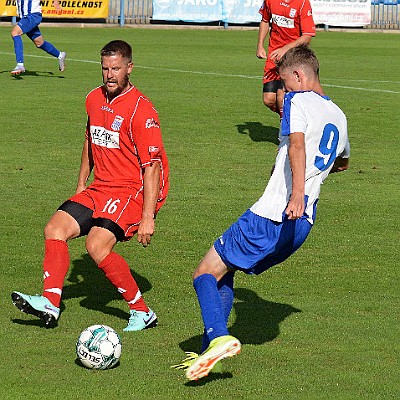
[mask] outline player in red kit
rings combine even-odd
[[[284,94],[282,81],[277,72],[276,68],[276,64],[289,49],[301,45],[308,45],[315,34],[315,26],[312,14],[311,4],[309,0],[265,0],[259,11],[262,17],[259,27],[257,50],[256,54],[259,59],[266,59],[263,78],[263,101],[266,106],[281,116]],[[265,51],[264,42],[269,32],[269,38],[268,51]]]
[[[76,194],[61,205],[45,227],[44,286],[42,295],[31,296],[18,292],[12,292],[12,301],[21,311],[40,317],[48,328],[55,326],[59,317],[64,280],[69,268],[68,240],[86,235],[86,248],[89,254],[126,301],[130,309],[130,317],[125,331],[136,331],[157,326],[157,316],[146,304],[125,259],[112,250],[117,242],[130,240],[136,233],[138,242],[145,246],[149,245],[155,228],[155,216],[165,201],[169,186],[169,174],[168,161],[163,144],[158,116],[152,104],[129,80],[132,69],[132,49],[128,43],[118,40],[107,44],[101,51],[103,85],[90,92],[85,102],[88,119]],[[93,169],[94,178],[91,184],[86,186]]]

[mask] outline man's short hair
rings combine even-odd
[[[101,51],[101,57],[106,57],[118,55],[127,60],[127,62],[131,63],[132,61],[132,49],[130,45],[126,42],[121,40],[113,40],[104,46]]]
[[[294,69],[301,66],[304,69],[308,70],[316,76],[319,76],[319,63],[317,58],[314,52],[308,46],[304,45],[300,45],[290,49],[284,55],[277,63],[277,70],[292,69]]]

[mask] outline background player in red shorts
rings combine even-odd
[[[284,93],[282,81],[277,72],[276,67],[276,63],[290,48],[302,45],[308,45],[315,34],[315,26],[312,15],[312,10],[309,0],[265,0],[259,11],[262,17],[259,27],[257,50],[256,56],[261,59],[266,59],[263,78],[263,101],[266,106],[281,116]],[[268,53],[264,47],[264,42],[269,32]]]
[[[21,311],[40,317],[48,328],[56,325],[59,315],[63,283],[70,265],[67,240],[86,235],[86,248],[89,254],[126,301],[130,309],[130,317],[125,331],[135,331],[157,326],[157,315],[146,305],[126,261],[112,250],[117,241],[128,241],[137,232],[137,240],[144,246],[148,245],[154,232],[154,217],[165,201],[169,186],[168,175],[168,162],[162,140],[158,116],[152,104],[129,80],[132,69],[132,49],[128,43],[118,40],[108,43],[101,51],[103,85],[90,92],[86,100],[88,119],[76,194],[61,205],[45,227],[44,284],[42,296],[32,296],[17,292],[12,293],[12,301]],[[85,186],[93,168],[94,180],[88,187]]]

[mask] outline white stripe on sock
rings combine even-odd
[[[128,304],[135,304],[142,296],[140,290],[138,290],[136,295],[134,299],[128,302]]]
[[[62,290],[58,288],[53,288],[49,289],[46,289],[45,292],[49,292],[51,293],[58,294],[60,297],[62,294]]]

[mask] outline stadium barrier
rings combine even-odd
[[[108,23],[116,24],[120,24],[122,27],[126,24],[147,24],[151,21],[153,13],[153,0],[109,0],[109,16],[107,20]]]
[[[108,5],[108,15],[104,21],[109,24],[118,24],[121,26],[138,24],[163,23],[167,21],[154,21],[153,16],[153,0],[109,0]],[[400,0],[371,0],[371,22],[365,28],[400,30]],[[12,17],[12,23],[16,24],[16,17],[15,0],[7,0],[0,3],[0,20],[4,18],[8,20]],[[199,4],[204,5],[209,4],[214,6],[218,0],[154,0],[165,9],[173,1],[177,1],[177,4],[190,4],[195,5]],[[259,16],[257,11],[258,7],[253,6],[259,1],[261,5],[261,0],[243,0],[246,5],[251,4],[252,9],[250,19],[247,14],[246,19],[253,22],[243,22],[244,25],[257,25]],[[239,0],[222,0],[222,2],[231,5]],[[214,21],[214,23],[228,27],[228,22]],[[68,17],[78,18],[78,13]],[[192,22],[202,23],[205,21],[197,21],[195,18]],[[70,1],[65,2],[68,9]],[[88,17],[94,18],[97,15],[93,14]],[[103,18],[107,15],[103,16],[97,16],[97,18]],[[107,14],[107,4],[104,11]],[[86,18],[86,14],[80,17]],[[181,22],[174,20],[176,24]],[[43,0],[44,3],[50,3]],[[49,16],[45,15],[43,16],[49,18]],[[329,27],[325,25],[326,30]],[[347,0],[350,1],[358,1],[356,0]]]
[[[123,27],[126,24],[150,24],[153,20],[153,0],[109,0],[109,15],[107,19],[107,23],[114,24],[118,24]],[[400,29],[400,0],[371,0],[371,23],[364,28],[387,29]],[[226,23],[224,27],[228,27]]]
[[[399,17],[400,9],[400,0],[372,0],[371,4],[372,6],[371,12],[372,14],[371,24],[370,24],[372,28],[389,29],[400,29],[400,15]]]

